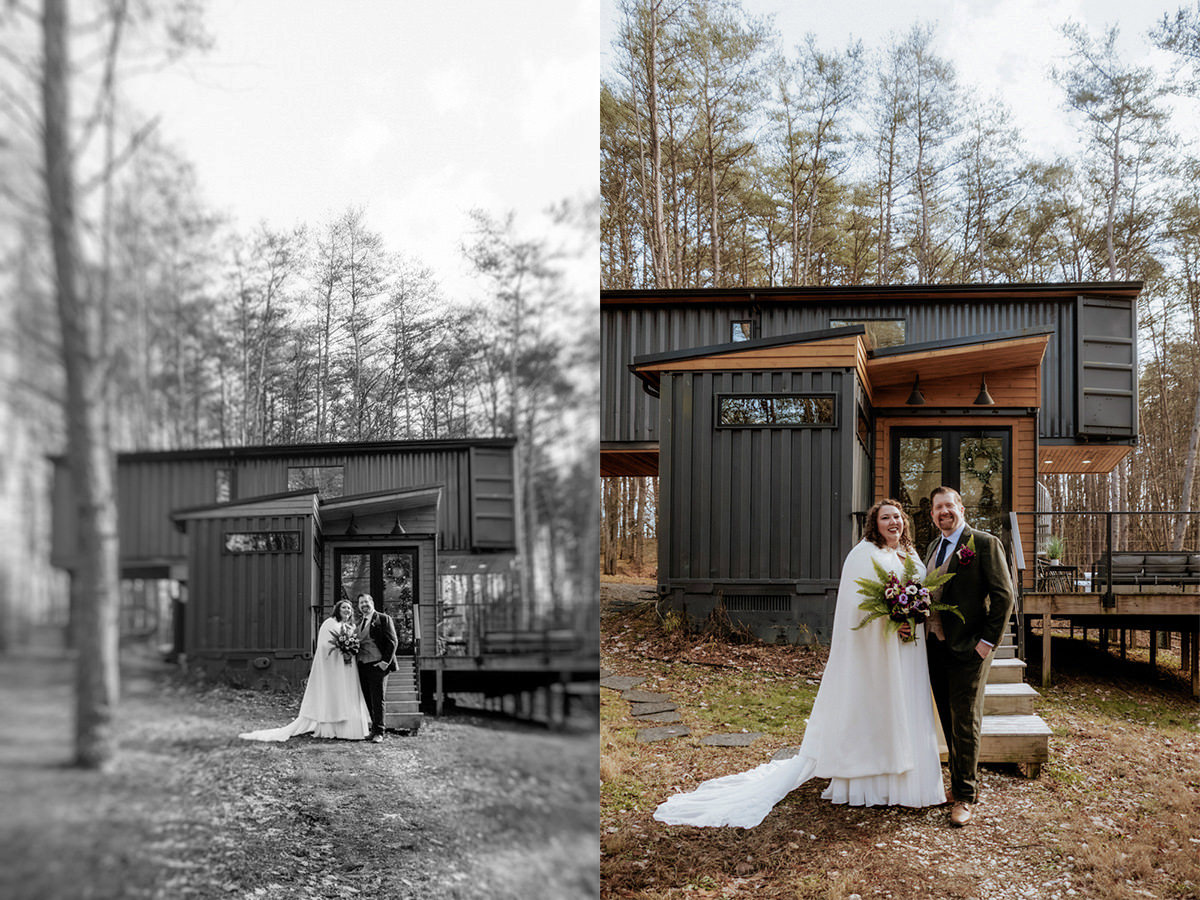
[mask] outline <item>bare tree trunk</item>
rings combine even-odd
[[[117,545],[117,515],[113,489],[114,465],[107,427],[107,372],[99,332],[100,313],[81,290],[80,256],[71,155],[67,44],[68,25],[65,0],[43,0],[43,144],[50,229],[66,382],[67,453],[76,497],[79,556],[74,575],[78,619],[72,623],[79,656],[76,679],[75,762],[83,767],[104,769],[115,761],[118,746],[114,718],[119,695],[118,646],[119,577]]]

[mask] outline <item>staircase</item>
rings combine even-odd
[[[407,732],[413,734],[417,733],[423,720],[423,715],[420,711],[419,686],[415,656],[396,656],[398,669],[388,676],[384,698],[384,722],[386,728]]]
[[[1033,703],[1039,692],[1024,682],[1025,662],[1016,657],[1016,650],[1010,626],[995,649],[985,690],[979,761],[983,763],[1009,762],[1018,764],[1029,778],[1036,778],[1040,773],[1041,764],[1048,759],[1049,726],[1033,712]],[[939,737],[943,761],[946,757],[943,738]]]

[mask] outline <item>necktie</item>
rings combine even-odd
[[[951,541],[947,538],[943,538],[939,549],[936,561],[936,566],[940,567],[944,561]]]

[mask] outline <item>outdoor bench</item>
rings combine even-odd
[[[1200,585],[1200,553],[1185,551],[1151,551],[1138,553],[1116,552],[1112,553],[1112,585],[1141,587],[1160,585]],[[1103,590],[1106,586],[1106,558],[1102,556],[1093,564],[1092,579],[1093,590]]]

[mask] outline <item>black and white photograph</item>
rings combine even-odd
[[[592,898],[599,895],[599,451],[597,0],[433,3],[307,0],[3,0],[0,7],[0,633],[0,895],[9,900],[273,898]]]
[[[600,67],[601,895],[616,900],[683,898],[973,898],[1179,898],[1200,896],[1200,275],[1200,4],[1059,0],[785,3],[778,0],[604,0]]]

